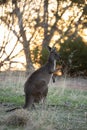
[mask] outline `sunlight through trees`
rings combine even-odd
[[[87,4],[86,0],[36,0],[6,0],[0,0],[0,31],[1,29],[0,38],[0,69],[3,70],[12,70],[16,69],[21,70],[26,70],[27,73],[31,73],[37,65],[40,66],[40,59],[41,53],[44,47],[48,45],[52,46],[53,45],[57,47],[59,51],[60,49],[61,44],[66,42],[69,40],[73,40],[78,37],[82,37],[82,39],[85,43],[87,46]]]

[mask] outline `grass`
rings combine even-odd
[[[64,90],[63,94],[62,92],[62,88],[58,88],[61,90],[55,90],[57,89],[53,88],[49,90],[48,101],[48,103],[58,105],[64,105],[64,104],[74,107],[79,106],[77,107],[82,106],[87,106],[87,91],[79,90],[75,89],[77,90],[74,90],[69,88]]]
[[[0,102],[7,103],[5,102],[14,103],[16,105],[22,105],[24,102],[24,96],[17,93],[13,92],[12,88],[8,88],[4,89],[5,88],[0,88]]]
[[[73,107],[87,106],[87,91],[79,90],[75,89],[77,90],[74,90],[69,88],[64,90],[63,94],[62,92],[62,88],[60,87],[59,89],[55,88],[52,88],[52,86],[49,90],[49,91],[47,99],[47,103],[51,105],[59,105],[59,106],[63,105],[67,105]],[[0,102],[2,102],[7,103],[5,102],[14,103],[16,105],[22,105],[24,102],[24,98],[23,94],[19,93],[20,89],[21,88],[14,88],[19,92],[13,91],[15,90],[11,87],[7,87],[9,88],[0,88]]]
[[[76,89],[68,88],[64,86],[57,86],[57,84],[53,85],[54,84],[50,84],[49,91],[47,98],[47,104],[45,108],[43,108],[39,105],[40,106],[36,106],[36,110],[31,110],[29,111],[21,109],[10,113],[6,113],[5,110],[15,106],[23,106],[24,102],[23,84],[25,79],[24,77],[19,78],[21,77],[16,78],[10,77],[9,80],[5,80],[5,82],[0,82],[0,102],[5,103],[3,104],[9,103],[9,106],[4,106],[6,105],[1,104],[0,111],[0,130],[35,130],[33,129],[38,130],[87,130],[87,90],[81,89]],[[13,104],[13,106],[10,105]]]

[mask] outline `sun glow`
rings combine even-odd
[[[69,20],[69,17],[74,14],[73,13],[73,12],[69,10],[68,10],[63,14],[62,18],[66,21]]]
[[[84,29],[83,30],[83,37],[84,43],[85,41],[87,45],[87,28],[86,28]]]

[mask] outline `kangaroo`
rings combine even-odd
[[[56,61],[59,60],[60,60],[60,55],[57,53],[56,48],[52,48],[48,46],[47,49],[48,47],[49,53],[50,51],[49,57],[46,63],[47,64],[45,64],[40,68],[31,74],[30,78],[29,76],[24,85],[25,99],[25,103],[23,107],[24,109],[29,108],[35,104],[33,103],[39,103],[43,98],[44,102],[47,96],[48,90],[48,85],[51,78],[53,74],[53,73],[57,71],[56,66]],[[8,112],[12,111],[16,109],[20,109],[22,107],[17,107],[13,108],[9,110],[5,111]]]
[[[59,60],[60,58],[59,54],[57,53],[56,48],[52,48],[48,46],[49,47],[47,47],[50,53],[49,56],[48,60],[42,67],[37,70],[29,77],[28,78],[24,85],[25,99],[25,103],[23,108],[27,108],[31,106],[36,102],[38,102],[39,103],[42,99],[45,100],[48,92],[48,85],[53,73],[56,71],[56,60]]]

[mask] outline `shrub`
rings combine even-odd
[[[79,74],[79,75],[83,73],[85,74],[83,75],[87,75],[87,45],[83,42],[81,38],[77,37],[79,38],[77,38],[73,41],[67,40],[69,41],[65,42],[62,44],[61,45],[60,51],[59,51],[63,61],[64,61],[64,64],[63,69],[67,68],[67,73],[71,75],[75,74]]]

